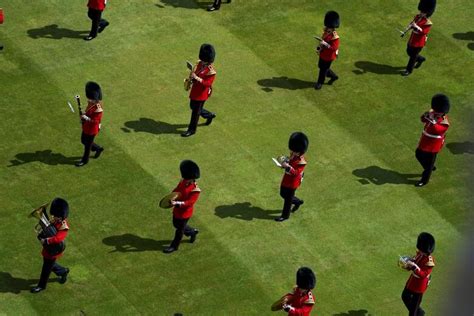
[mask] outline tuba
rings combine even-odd
[[[39,223],[35,226],[35,230],[37,234],[37,237],[39,240],[55,236],[57,234],[57,230],[55,226],[51,222],[48,216],[46,211],[49,204],[50,203],[46,203],[35,209],[30,213],[29,217],[33,217],[39,220]],[[44,245],[44,247],[48,253],[52,255],[56,255],[64,251],[65,247],[64,241],[60,242],[62,243],[56,244],[50,244]]]

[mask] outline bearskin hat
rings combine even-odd
[[[434,13],[436,6],[436,0],[420,0],[419,4],[418,5],[418,10],[419,10],[424,13],[429,17]]]
[[[304,133],[300,132],[295,132],[293,133],[292,133],[289,140],[289,144],[288,146],[291,151],[303,154],[307,151],[308,146],[309,142],[307,137]]]
[[[325,16],[324,21],[324,25],[329,28],[338,28],[340,24],[340,19],[339,14],[335,11],[328,11]]]
[[[69,207],[67,201],[63,199],[58,197],[53,200],[51,204],[50,210],[50,214],[56,217],[61,217],[59,218],[65,219],[68,217],[69,211]]]
[[[310,268],[306,267],[302,267],[298,269],[296,276],[296,282],[298,287],[302,289],[306,289],[309,290],[314,288],[316,284],[316,277],[312,270]]]
[[[194,162],[190,160],[185,160],[181,162],[180,166],[180,170],[182,178],[185,179],[189,180],[194,179],[198,179],[200,176],[200,170],[198,165]]]
[[[417,241],[417,246],[416,244],[417,249],[418,249],[424,253],[429,254],[433,253],[435,248],[435,240],[433,236],[429,233],[425,232],[423,232],[419,234]]]
[[[449,99],[446,95],[442,94],[437,94],[432,97],[431,106],[434,111],[440,113],[448,113],[450,108],[450,103]]]
[[[199,54],[199,58],[200,60],[205,62],[210,63],[214,62],[216,53],[214,47],[210,44],[202,44],[200,48]]]
[[[85,92],[86,92],[86,96],[88,99],[97,101],[102,100],[102,93],[101,88],[98,83],[91,81],[90,81],[86,83]]]

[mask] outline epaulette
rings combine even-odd
[[[306,301],[305,300],[304,304],[309,305],[314,305],[315,303],[313,295],[311,291],[308,292],[308,297]]]
[[[427,17],[425,25],[430,26],[433,24],[431,20],[428,18]]]
[[[66,221],[62,221],[61,225],[58,230],[69,230],[69,227]]]
[[[435,265],[434,261],[432,256],[430,256],[429,255],[428,260],[425,265],[429,267],[434,267]]]
[[[303,156],[301,156],[299,162],[298,160],[298,165],[306,165],[307,163],[307,162]]]
[[[96,105],[96,109],[95,112],[98,113],[103,112],[102,104],[101,103],[97,103]]]
[[[339,36],[336,31],[333,31],[332,36],[334,37],[332,39],[334,40],[339,39]]]
[[[193,190],[190,192],[201,192],[201,190],[197,185],[197,183],[194,189],[193,187]]]
[[[208,76],[215,75],[217,73],[213,65],[211,64],[207,66],[209,67],[208,68],[209,70],[207,74]]]
[[[442,117],[444,118],[443,119],[440,123],[440,124],[449,125],[450,125],[448,118],[448,116],[446,115]]]

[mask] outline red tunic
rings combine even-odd
[[[204,65],[200,60],[195,68],[194,73],[199,77],[203,79],[202,83],[196,80],[193,80],[192,88],[191,89],[189,98],[196,101],[206,101],[209,97],[212,91],[212,85],[215,78],[216,72],[212,64],[210,65]]]
[[[87,5],[89,8],[97,10],[102,11],[105,9],[107,0],[89,0]]]
[[[3,9],[0,8],[0,24],[3,24],[4,22],[4,14]]]
[[[287,304],[294,308],[288,312],[288,315],[293,316],[309,316],[312,309],[315,303],[313,295],[311,291],[304,293],[296,286],[290,294],[289,292]]]
[[[442,148],[444,144],[445,140],[446,133],[449,127],[449,123],[447,115],[440,117],[436,119],[435,123],[431,122],[423,115],[421,118],[421,120],[425,125],[417,148],[425,152],[438,153]]]
[[[297,189],[300,185],[302,181],[304,169],[307,163],[303,155],[301,156],[293,155],[290,159],[289,163],[290,167],[288,171],[286,169],[280,186],[292,189]]]
[[[190,218],[193,214],[194,205],[198,199],[201,191],[196,182],[189,183],[190,180],[182,179],[177,186],[173,191],[180,193],[180,195],[177,200],[185,203],[182,205],[175,205],[173,209],[173,215],[175,218],[184,219]]]
[[[52,225],[57,229],[57,233],[55,236],[45,239],[47,240],[47,244],[58,244],[62,242],[66,237],[68,233],[69,227],[66,219],[61,222],[56,222]],[[62,256],[62,252],[56,255],[52,255],[47,252],[46,248],[43,247],[42,252],[42,256],[45,258],[53,260],[57,259]]]
[[[429,32],[431,28],[432,24],[431,20],[425,17],[421,17],[421,19],[419,15],[415,15],[414,22],[423,30],[419,32],[420,31],[413,29],[411,35],[409,39],[408,45],[412,47],[424,47],[426,43],[427,39],[427,35]]]
[[[320,58],[324,60],[325,61],[332,61],[336,59],[338,54],[339,42],[339,37],[335,30],[334,31],[330,33],[324,32],[322,38],[322,39],[327,42],[330,46],[329,48],[321,44],[321,48],[319,54],[320,54]]]
[[[426,290],[429,284],[431,277],[430,275],[434,266],[434,259],[431,255],[427,255],[419,251],[418,251],[413,261],[417,266],[413,269],[409,278],[406,284],[406,288],[412,292],[419,293],[423,294]]]
[[[94,135],[94,136],[98,134],[100,129],[100,124],[103,112],[102,106],[102,102],[97,104],[88,101],[88,105],[85,113],[83,113],[91,119],[90,121],[85,121],[84,119],[82,126],[83,133],[89,135]]]

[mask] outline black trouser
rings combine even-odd
[[[101,19],[102,11],[90,8],[89,8],[88,12],[88,16],[92,21],[91,32],[90,30],[89,36],[92,37],[96,37],[98,33],[99,27],[101,28],[105,27],[108,23],[105,19]]]
[[[297,204],[301,203],[301,200],[295,196],[296,189],[292,189],[284,187],[280,187],[280,195],[284,200],[284,204],[282,213],[281,217],[285,218],[289,218],[290,216],[291,208],[292,204]]]
[[[83,132],[81,135],[81,142],[84,146],[84,152],[83,156],[81,160],[82,161],[87,163],[89,160],[90,152],[91,150],[95,152],[98,150],[102,149],[102,147],[95,143],[94,142],[95,135],[88,135]]]
[[[190,122],[188,127],[188,131],[194,132],[196,131],[199,119],[200,116],[206,119],[210,118],[214,116],[214,113],[211,112],[204,109],[204,105],[205,101],[202,101],[190,100],[190,107],[192,111]]]
[[[423,294],[419,293],[416,293],[409,290],[405,287],[402,293],[402,299],[409,312],[409,316],[421,316],[426,315],[424,311],[420,306],[422,299]]]
[[[219,9],[221,5],[222,1],[223,0],[214,0],[213,7],[216,7],[214,8]],[[227,0],[227,3],[230,3],[231,1],[232,0]]]
[[[410,57],[407,65],[406,70],[407,71],[411,73],[412,72],[414,67],[417,62],[421,62],[425,61],[425,57],[421,56],[420,53],[423,47],[413,47],[409,45],[407,45],[407,49],[406,51],[409,57]]]
[[[38,286],[42,288],[46,288],[49,277],[52,271],[53,272],[58,276],[61,276],[67,273],[67,272],[66,268],[62,267],[61,265],[57,264],[55,259],[48,259],[43,257],[43,263],[42,270]]]
[[[185,219],[180,219],[173,216],[173,225],[176,229],[175,234],[175,236],[170,246],[176,249],[178,249],[181,241],[184,235],[188,237],[189,237],[195,234],[195,229],[187,225],[189,218]]]
[[[332,79],[336,78],[337,76],[330,68],[332,61],[324,61],[323,59],[319,58],[318,66],[320,70],[317,82],[321,84],[325,83],[324,82],[326,77],[328,77]]]
[[[424,169],[421,180],[423,182],[428,183],[436,160],[437,154],[438,153],[426,152],[419,149],[416,149],[415,155],[417,159],[423,168]]]

